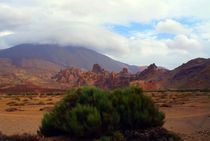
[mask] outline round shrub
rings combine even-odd
[[[54,108],[51,112],[45,114],[39,131],[41,135],[47,136],[66,135],[81,138],[81,137],[96,138],[104,136],[111,135],[117,131],[143,129],[154,127],[161,126],[163,125],[165,116],[154,104],[150,97],[144,95],[140,88],[132,87],[110,91],[103,90],[95,87],[81,87],[83,88],[73,89],[67,93],[67,94]]]

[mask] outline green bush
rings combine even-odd
[[[92,135],[97,134],[99,128],[100,130],[101,126],[101,117],[99,112],[95,107],[91,106],[86,106],[78,104],[77,106],[70,111],[69,112],[67,115],[67,120],[68,122],[66,123],[67,125],[66,131],[70,133],[70,134],[72,133],[76,136],[83,136],[81,137],[88,135]]]
[[[40,128],[39,133],[45,136],[67,135],[75,137],[79,137],[98,138],[102,136],[109,136],[116,132],[115,131],[123,130],[127,130],[144,129],[152,127],[162,126],[164,119],[164,114],[157,109],[150,97],[144,95],[140,88],[132,87],[123,89],[119,89],[112,91],[107,91],[94,87],[84,87],[82,88],[74,89],[68,92],[68,93],[54,108],[51,112],[45,114]]]

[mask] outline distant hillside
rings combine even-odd
[[[170,71],[163,68],[158,68],[155,64],[151,64],[148,68],[143,71],[139,73],[137,73],[137,79],[131,83],[134,85],[137,85],[144,88],[145,89],[167,89],[184,90],[189,89],[187,90],[198,89],[210,89],[210,59],[198,58],[191,60],[174,69],[175,70],[170,70]]]
[[[210,87],[210,59],[198,58],[191,60],[188,62],[182,65],[171,71],[164,76],[164,81],[163,79],[162,85],[164,88],[179,89],[209,89]]]
[[[22,45],[18,45],[11,48],[5,49],[0,51],[0,58],[6,58],[11,60],[13,64],[19,67],[28,67],[28,65],[32,64],[39,64],[36,62],[42,63],[42,61],[50,63],[57,66],[66,67],[76,67],[88,70],[91,70],[93,64],[99,64],[104,68],[109,71],[120,71],[122,68],[127,67],[130,72],[135,72],[140,71],[145,68],[143,66],[143,68],[126,64],[118,61],[116,61],[102,54],[96,52],[92,50],[81,47],[77,47],[69,46],[62,47],[58,45],[44,44],[20,44]]]
[[[152,65],[149,65],[146,69],[141,72],[137,73],[137,76],[139,80],[152,81],[158,79],[159,79],[169,72],[170,71],[162,67],[158,67],[154,64],[150,64]]]
[[[173,70],[168,70],[162,67],[158,67],[154,64],[151,64],[148,68],[133,66],[114,60],[106,56],[89,49],[81,47],[66,46],[64,47],[58,45],[42,44],[22,44],[8,49],[0,50],[0,90],[15,90],[20,89],[20,90],[32,88],[42,91],[45,89],[66,89],[71,86],[84,85],[95,85],[104,88],[113,88],[122,87],[130,85],[134,85],[142,87],[149,90],[160,89],[210,89],[210,59],[198,58],[189,61]],[[102,72],[104,73],[95,74],[95,72]],[[92,66],[95,64],[99,64],[94,67]]]
[[[0,89],[11,88],[16,89],[16,86],[21,86],[21,91],[23,87],[24,88],[28,88],[28,86],[34,85],[38,87],[53,88],[65,88],[69,85],[62,85],[58,83],[51,79],[52,77],[62,69],[73,67],[79,68],[83,70],[91,70],[93,65],[93,64],[97,63],[110,72],[113,71],[119,72],[121,70],[125,67],[129,69],[129,71],[133,73],[141,70],[146,67],[141,67],[133,66],[123,63],[114,60],[106,56],[89,49],[84,48],[80,47],[76,47],[68,46],[62,47],[58,45],[46,44],[22,44],[6,49],[0,50]]]

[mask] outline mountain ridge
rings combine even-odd
[[[111,89],[120,87],[124,87],[132,85],[139,86],[147,90],[180,89],[208,89],[210,86],[210,59],[198,58],[193,59],[183,64],[172,70],[168,70],[162,67],[158,67],[154,64],[152,64],[146,68],[142,67],[132,66],[112,59],[106,56],[91,50],[85,48],[68,46],[64,47],[58,45],[22,44],[13,48],[5,49],[0,51],[0,89],[15,90],[27,88],[28,89],[30,88],[42,90],[45,88],[50,89],[67,89],[71,87],[87,85],[95,85],[107,89]],[[137,68],[138,72],[130,71]]]
[[[16,66],[21,66],[21,62],[25,59],[34,59],[45,60],[54,63],[63,67],[76,67],[88,70],[91,70],[93,64],[99,64],[104,68],[110,71],[119,71],[124,67],[128,67],[129,71],[134,72],[140,71],[145,68],[142,68],[137,66],[131,65],[126,64],[115,60],[111,58],[92,50],[83,47],[75,46],[62,46],[54,44],[22,44],[6,49],[0,51],[0,58],[8,58],[12,60],[13,64],[18,65]]]
[[[21,87],[25,87],[22,85],[31,85],[31,84],[43,87],[50,87],[48,88],[54,87],[58,88],[62,87],[66,88],[66,85],[62,85],[62,86],[58,83],[51,79],[56,73],[63,69],[70,67],[75,67],[80,68],[86,70],[91,70],[93,64],[97,63],[101,63],[100,65],[107,70],[112,71],[120,71],[122,68],[127,67],[132,71],[140,71],[145,68],[134,66],[128,65],[112,59],[106,56],[96,52],[92,50],[81,47],[75,47],[69,46],[65,47],[57,45],[47,44],[22,44],[10,48],[1,50],[0,53],[0,89],[10,87],[21,85]]]

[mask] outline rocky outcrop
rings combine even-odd
[[[169,71],[166,69],[157,67],[154,63],[150,65],[145,70],[139,73],[137,73],[137,80],[140,80],[151,81],[160,79],[163,75],[167,73]]]
[[[62,70],[52,78],[58,82],[63,83],[68,83],[69,87],[76,87],[80,86],[93,85],[101,88],[108,89],[112,89],[126,87],[130,85],[139,86],[145,89],[150,89],[148,90],[160,88],[158,83],[157,83],[155,78],[167,72],[165,69],[158,68],[155,64],[150,65],[147,69],[141,73],[139,73],[133,74],[129,73],[127,68],[123,68],[120,72],[109,72],[105,70],[98,64],[94,64],[92,70],[93,71],[83,71],[77,68],[69,68]]]
[[[58,82],[69,83],[74,83],[78,80],[82,73],[82,71],[80,69],[76,68],[70,68],[62,70],[54,76],[52,78],[57,80]]]
[[[122,71],[119,72],[122,74],[128,74],[128,68],[123,68]]]
[[[92,73],[93,72],[97,74],[101,73],[105,70],[104,69],[103,70],[99,64],[94,64],[92,69]]]
[[[127,68],[123,68],[120,72],[109,72],[101,68],[99,64],[94,64],[92,71],[82,71],[79,69],[71,68],[60,71],[54,78],[57,82],[66,83],[71,87],[77,86],[92,85],[106,89],[112,89],[117,88],[126,87],[130,85],[139,86],[147,90],[168,89],[209,89],[210,85],[210,59],[205,59],[199,58],[190,61],[173,70],[170,71],[166,69],[158,67],[154,64],[151,64],[148,68],[141,72],[134,74],[129,73]]]
[[[101,88],[107,89],[111,89],[129,86],[131,75],[128,71],[128,69],[127,68],[123,68],[119,73],[111,72],[109,72],[105,70],[98,64],[94,64],[93,67],[92,71],[83,71],[77,68],[69,68],[62,70],[52,78],[58,82],[63,83],[68,83],[70,87],[84,86],[87,85],[94,85]]]

